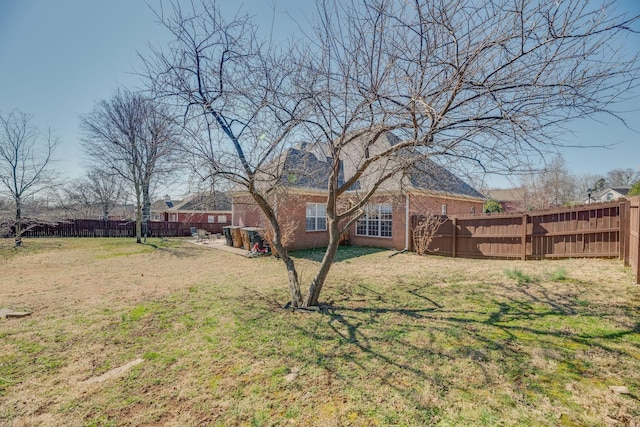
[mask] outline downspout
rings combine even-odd
[[[408,192],[405,196],[405,247],[403,250],[397,251],[388,256],[390,258],[396,255],[401,254],[408,252],[410,228],[409,223],[410,216],[409,215],[409,196]]]
[[[235,225],[235,205],[233,196],[232,195],[231,210],[231,224],[232,226]]]

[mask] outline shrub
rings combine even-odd
[[[504,209],[500,202],[497,201],[492,199],[492,200],[487,201],[484,206],[484,213],[491,213],[504,212]]]
[[[640,181],[639,181],[634,184],[633,185],[627,194],[627,196],[636,196],[640,195]]]

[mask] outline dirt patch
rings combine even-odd
[[[81,307],[119,305],[125,303],[134,304],[151,296],[156,297],[187,287],[200,280],[204,280],[211,272],[207,267],[215,257],[216,252],[189,245],[146,253],[125,254],[103,258],[105,252],[72,241],[59,250],[48,251],[11,259],[3,267],[3,276],[0,280],[1,286],[2,305],[17,311],[32,311],[34,316],[65,315]],[[180,259],[177,269],[175,262]]]

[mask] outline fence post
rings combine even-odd
[[[630,243],[629,248],[630,256],[632,251],[634,257],[632,265],[635,269],[635,278],[636,284],[640,284],[640,196],[634,196],[629,202],[629,219],[628,234]],[[631,244],[635,247],[631,251]],[[634,212],[632,216],[631,212],[632,208]],[[633,223],[630,221],[633,216]]]
[[[457,230],[457,217],[452,218],[452,258],[456,258],[456,254]]]
[[[630,256],[629,252],[630,248],[630,200],[626,200],[619,204],[619,235],[620,255],[620,259],[624,261],[624,266],[630,266]]]
[[[521,238],[522,242],[521,255],[521,260],[526,260],[526,254],[527,232],[527,221],[528,215],[524,213],[522,220],[522,234]]]

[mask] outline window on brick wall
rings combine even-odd
[[[384,237],[388,238],[392,237],[392,204],[370,204],[365,208],[365,212],[361,218],[357,221],[356,228],[356,235],[375,237]]]
[[[208,223],[215,223],[215,215],[208,215]]]
[[[321,231],[326,230],[326,208],[324,204],[320,203],[306,203],[306,231]]]
[[[447,206],[446,204],[442,204],[441,207],[441,215],[447,215]]]

